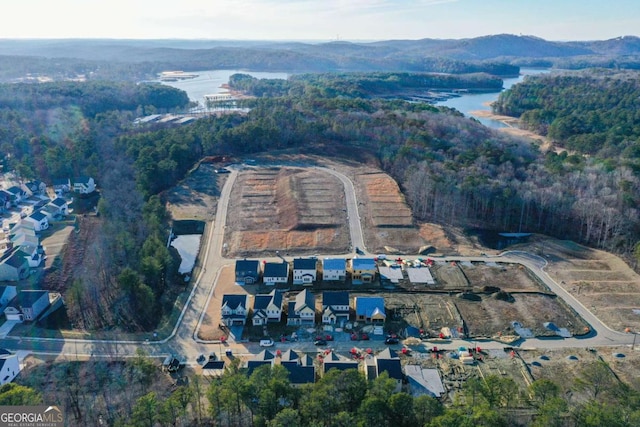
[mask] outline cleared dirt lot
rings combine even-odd
[[[220,194],[220,190],[224,184],[227,175],[223,174],[216,174],[215,169],[221,165],[207,163],[200,163],[198,167],[194,168],[183,181],[163,194],[167,202],[166,206],[171,215],[174,220],[191,219],[210,221],[214,219],[217,207],[217,201]]]
[[[318,170],[293,168],[267,167],[263,168],[251,168],[240,172],[232,190],[225,239],[229,246],[229,256],[256,256],[277,251],[305,254],[318,252],[333,253],[347,252],[349,245],[349,231],[347,227],[343,186],[337,178]]]
[[[602,321],[614,330],[623,331],[627,328],[636,331],[640,331],[640,277],[623,261],[618,257],[612,254],[579,245],[573,242],[545,238],[524,248],[526,250],[543,252],[549,263],[546,270],[555,281],[562,286],[595,314]]]

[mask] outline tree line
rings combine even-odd
[[[183,376],[179,385],[170,386],[174,379],[158,372],[159,367],[141,351],[126,361],[50,362],[30,368],[28,374],[0,388],[0,405],[30,405],[53,401],[64,407],[69,425],[98,425],[101,419],[105,425],[128,426],[173,426],[177,425],[233,427],[238,426],[273,427],[315,426],[319,427],[350,426],[438,427],[491,426],[573,427],[634,426],[640,421],[640,394],[615,377],[606,363],[600,361],[586,362],[566,384],[542,377],[523,387],[507,376],[492,375],[471,377],[444,402],[427,395],[415,396],[404,391],[397,393],[396,382],[383,372],[375,380],[367,380],[362,373],[354,369],[343,371],[334,369],[323,375],[314,383],[297,386],[291,384],[287,370],[281,365],[262,365],[250,373],[234,358],[219,379],[195,375]]]

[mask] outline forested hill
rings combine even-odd
[[[530,76],[522,83],[501,94],[493,108],[497,113],[521,118],[522,126],[549,137],[556,144],[578,153],[592,155],[617,163],[621,161],[640,170],[640,72],[626,71],[593,70],[577,73],[570,73]]]
[[[517,75],[520,66],[539,66],[565,68],[583,68],[593,66],[617,68],[640,68],[640,40],[636,37],[622,37],[603,41],[581,42],[559,42],[546,40],[536,37],[501,34],[467,39],[441,39],[397,40],[370,42],[330,42],[324,43],[190,40],[0,40],[0,79],[6,80],[24,77],[28,72],[32,75],[43,74],[59,79],[81,75],[90,79],[108,79],[134,80],[153,78],[159,71],[174,69],[189,71],[217,69],[241,69],[259,71],[278,71],[291,73],[349,71],[387,71],[461,73],[485,72],[503,77]]]

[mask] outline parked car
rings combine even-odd
[[[327,345],[327,341],[323,339],[317,339],[314,341],[314,345],[318,346],[322,346]]]
[[[364,251],[363,251],[358,247],[356,247],[355,250],[356,254],[361,255],[365,255]]]
[[[398,338],[389,337],[385,339],[385,344],[391,345],[398,344],[399,342]]]
[[[363,340],[369,340],[369,338],[368,334],[364,333],[362,333],[360,339]]]
[[[259,345],[262,347],[270,347],[274,345],[274,341],[273,340],[269,338],[270,339],[261,339]]]

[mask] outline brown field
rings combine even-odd
[[[420,234],[419,230],[414,223],[412,213],[405,200],[396,182],[388,175],[377,170],[369,169],[364,169],[355,173],[355,182],[360,206],[366,206],[366,209],[360,207],[360,214],[362,218],[367,248],[372,252],[383,252],[416,253],[423,246],[427,244]]]
[[[497,299],[489,295],[482,295],[482,301],[470,301],[463,299],[457,299],[455,303],[467,325],[471,337],[492,337],[498,335],[515,335],[510,322],[517,321],[527,328],[536,336],[555,336],[554,333],[544,328],[543,323],[552,322],[560,328],[566,328],[574,335],[583,334],[587,324],[579,317],[574,314],[562,301],[555,297],[539,294],[519,294],[513,294],[514,302],[508,302]]]
[[[173,220],[192,219],[210,221],[214,219],[217,207],[217,201],[222,187],[227,176],[223,174],[219,175],[215,173],[214,169],[221,166],[208,163],[201,163],[189,173],[187,177],[177,185],[164,193],[167,202],[166,206]]]
[[[540,242],[532,244],[529,250],[542,250],[550,261],[546,270],[553,279],[562,286],[595,314],[601,321],[614,330],[623,331],[627,328],[638,331],[640,327],[640,283],[640,277],[620,258],[610,253],[584,247],[572,242],[545,238],[543,244]]]
[[[271,167],[267,168],[245,170],[240,173],[232,190],[225,240],[229,243],[229,256],[257,256],[265,252],[286,251],[294,251],[299,254],[323,251],[331,253],[347,252],[349,242],[349,231],[346,226],[346,218],[343,186],[337,178],[317,170],[309,169]]]
[[[532,278],[532,274],[527,269],[520,265],[499,263],[497,267],[487,265],[483,263],[473,263],[471,267],[462,264],[458,264],[460,268],[473,287],[477,289],[486,286],[494,286],[506,291],[527,291],[534,292],[547,291],[547,289],[538,284],[538,282]]]

